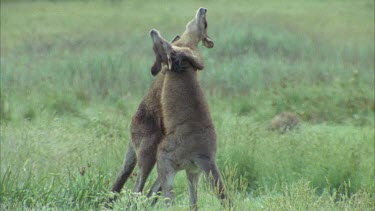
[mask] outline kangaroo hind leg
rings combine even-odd
[[[190,209],[193,210],[198,210],[197,205],[197,191],[199,179],[200,174],[200,170],[196,171],[186,170],[187,177],[189,182],[190,203]]]
[[[147,195],[148,198],[152,196],[153,194],[157,194],[157,196],[160,196],[160,192],[162,191],[161,185],[158,178],[157,178],[152,186],[152,187]],[[156,203],[158,199],[158,197],[157,197],[153,198],[153,199],[151,203],[151,206],[154,206]]]
[[[174,179],[177,172],[177,170],[173,167],[172,163],[169,159],[162,156],[159,156],[157,161],[158,179],[160,183],[164,196],[165,197],[167,198],[166,203],[167,207],[169,207],[173,201],[175,196],[174,197],[173,187]]]
[[[210,183],[210,185],[215,191],[215,193],[219,199],[220,199],[223,206],[226,206],[228,203],[231,208],[232,205],[226,194],[223,181],[215,161],[211,159],[207,158],[201,158],[196,160],[196,163],[200,169],[204,172],[208,179]]]
[[[128,148],[126,153],[124,162],[121,170],[112,188],[112,192],[114,192],[119,193],[135,167],[137,162],[137,158],[136,153],[131,143],[129,143]]]
[[[141,152],[138,158],[138,165],[139,169],[136,182],[134,187],[133,192],[139,193],[142,192],[147,179],[153,168],[156,162],[156,146],[154,150],[147,150],[147,152]]]

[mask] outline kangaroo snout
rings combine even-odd
[[[196,17],[201,17],[206,15],[207,11],[207,9],[202,7],[198,9]]]
[[[156,29],[152,29],[150,32],[150,35],[153,41],[154,42],[155,42],[160,38],[160,34],[159,33]]]
[[[205,8],[201,8],[199,9],[200,13],[206,14],[207,13],[207,9]]]
[[[158,33],[156,29],[152,29],[150,32],[150,35],[151,37],[156,35]]]

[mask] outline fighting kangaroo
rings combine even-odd
[[[137,163],[139,170],[133,192],[142,192],[147,179],[156,162],[157,147],[164,136],[165,133],[163,123],[162,111],[160,102],[162,85],[163,85],[165,74],[165,70],[159,71],[162,69],[161,62],[156,62],[152,69],[151,73],[156,76],[148,92],[140,104],[135,114],[132,119],[131,126],[131,141],[128,146],[123,166],[112,188],[112,192],[116,192],[119,193],[135,167]],[[185,46],[195,50],[200,41],[208,48],[212,48],[214,44],[207,34],[207,30],[206,9],[200,8],[193,19],[186,26],[186,30],[181,36],[177,36],[172,42],[178,46]],[[161,189],[156,184],[149,195]],[[156,60],[161,60],[157,56]]]
[[[153,29],[150,33],[154,46],[153,48],[157,58],[161,58],[154,63],[161,62],[167,66],[161,95],[161,102],[165,136],[158,147],[157,160],[158,179],[165,197],[169,198],[172,202],[174,198],[174,193],[172,189],[175,175],[180,170],[185,170],[189,181],[190,203],[192,209],[197,210],[197,186],[201,170],[209,177],[212,186],[218,191],[217,194],[224,204],[226,196],[221,176],[216,164],[215,158],[216,154],[216,135],[206,100],[197,78],[197,70],[202,70],[204,66],[203,60],[199,52],[186,47],[173,46],[163,38],[157,30]],[[199,13],[204,16],[207,10],[200,10]]]

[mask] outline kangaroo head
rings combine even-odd
[[[199,8],[197,12],[195,17],[186,25],[186,29],[185,31],[180,38],[176,41],[176,45],[178,45],[178,42],[185,46],[189,45],[193,46],[197,46],[200,41],[202,41],[203,45],[208,48],[210,48],[214,47],[214,43],[211,39],[207,34],[207,28],[208,26],[206,17],[207,9],[203,8]]]
[[[163,64],[167,66],[167,70],[177,72],[182,72],[186,69],[190,67],[197,70],[201,70],[204,68],[203,61],[198,57],[194,56],[192,51],[188,48],[184,47],[175,47],[173,48],[171,44],[163,38],[157,30],[153,29],[150,33],[153,43],[153,48],[155,55],[155,61],[151,69],[151,74],[156,75],[161,69]]]
[[[150,35],[152,39],[153,43],[153,50],[155,54],[155,61],[152,67],[151,66],[151,71],[152,75],[155,75],[159,73],[162,67],[162,64],[167,65],[167,66],[169,70],[172,68],[172,64],[171,55],[174,51],[171,44],[163,38],[160,34],[155,28],[150,31]]]
[[[161,69],[161,65],[162,61],[161,56],[160,56],[156,53],[155,53],[156,57],[156,59],[153,66],[152,65],[151,72],[153,76],[154,74],[154,76],[158,74],[158,73]],[[180,39],[180,35],[176,35],[171,42],[172,44],[178,40]],[[154,49],[154,53],[156,49],[154,48],[159,48],[155,46],[153,47]],[[160,48],[160,46],[158,47]],[[170,62],[169,63],[170,65]]]

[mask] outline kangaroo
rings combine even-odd
[[[120,192],[123,186],[131,174],[137,163],[139,170],[133,192],[142,192],[147,179],[156,162],[157,147],[164,136],[165,132],[164,130],[162,112],[160,100],[161,98],[161,91],[164,80],[165,74],[164,70],[161,71],[162,67],[160,62],[161,58],[157,57],[155,64],[151,69],[152,75],[157,75],[151,86],[149,91],[143,99],[132,119],[131,126],[131,141],[128,145],[127,150],[122,168],[112,188],[112,192]],[[199,8],[195,16],[186,26],[186,30],[181,36],[177,35],[172,42],[179,46],[186,46],[193,49],[197,49],[197,46],[201,40],[203,45],[208,48],[212,48],[214,45],[213,41],[207,36],[207,22],[205,13],[204,14],[200,11],[208,11],[203,8]],[[149,194],[150,195],[153,193],[160,191],[160,187],[156,181],[153,187]]]
[[[197,210],[197,184],[202,170],[210,180],[211,185],[217,189],[217,193],[223,204],[226,198],[223,182],[215,161],[216,151],[216,135],[206,100],[197,78],[197,70],[202,70],[204,67],[203,59],[198,52],[186,47],[173,46],[163,38],[157,30],[154,29],[149,33],[153,41],[155,54],[159,56],[164,64],[167,66],[161,95],[161,102],[165,136],[162,141],[158,146],[157,159],[158,180],[165,197],[173,201],[174,197],[173,184],[176,172],[181,170],[185,170],[189,181],[190,203],[192,209]],[[199,11],[202,15],[206,15],[206,10]]]

